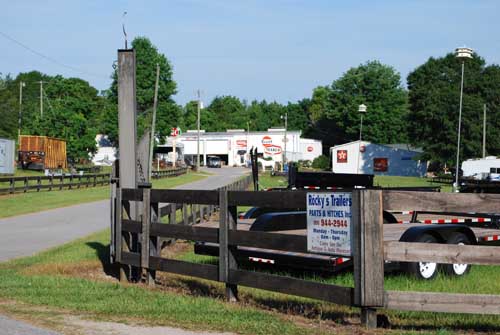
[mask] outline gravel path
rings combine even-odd
[[[109,226],[109,200],[105,200],[50,210],[8,218],[0,219],[0,262],[15,258],[32,255],[48,248],[56,246],[93,233]],[[240,168],[222,168],[220,169],[208,169],[204,170],[214,174],[205,179],[177,187],[179,189],[192,189],[209,190],[226,185],[239,178],[244,174],[248,173],[248,169]],[[33,327],[26,323],[0,316],[0,335],[59,335],[56,333]],[[173,328],[165,328],[155,334],[175,335],[188,334],[205,334],[187,332]],[[129,334],[129,332],[112,331],[106,333],[101,329],[103,334]]]

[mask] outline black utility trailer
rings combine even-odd
[[[392,241],[430,243],[500,245],[500,213],[414,212],[384,212],[384,240]],[[256,262],[275,267],[302,270],[311,270],[323,272],[334,272],[352,266],[350,258],[312,254],[284,252],[256,248],[238,247],[236,256],[240,262]],[[276,197],[283,190],[351,191],[356,188],[384,189],[373,185],[374,176],[367,174],[338,174],[330,172],[299,172],[295,165],[289,164],[288,187],[267,189],[268,192],[276,192]],[[254,207],[239,215],[238,230],[274,232],[305,235],[307,227],[306,212],[295,208],[279,209]],[[417,263],[387,264],[387,268],[397,267],[422,279],[433,279],[441,268],[446,274],[460,276],[465,275],[470,269],[469,264],[459,264],[441,265],[434,263]],[[219,247],[216,243],[195,243],[195,253],[218,256]],[[440,191],[440,187],[403,187],[390,189],[432,192]],[[255,191],[259,188],[256,160],[252,159],[252,166]],[[431,220],[419,220],[424,215],[445,217],[445,219]],[[407,221],[397,219],[405,215],[411,218]],[[255,151],[251,150],[252,156],[256,157]]]

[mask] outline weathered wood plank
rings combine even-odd
[[[307,236],[287,234],[252,231],[233,230],[229,232],[229,245],[235,245],[253,247],[257,248],[279,250],[286,251],[307,253]]]
[[[500,295],[463,294],[445,293],[415,292],[395,291],[386,291],[385,298],[385,308],[390,309],[419,311],[457,313],[480,314],[500,314]]]
[[[150,259],[150,268],[155,270],[190,276],[216,281],[218,280],[218,271],[216,265],[202,264],[198,264],[194,263],[151,256]]]
[[[196,204],[218,204],[218,195],[217,191],[197,190],[177,190],[153,189],[151,193],[151,202],[168,203],[173,203]]]
[[[240,285],[288,294],[321,300],[343,305],[349,306],[353,304],[353,288],[339,286],[309,281],[288,277],[274,275],[258,272],[239,270],[231,270],[229,274],[229,282],[236,285]]]
[[[188,240],[218,243],[218,229],[216,228],[199,227],[193,226],[189,226],[178,224],[169,224],[153,223],[150,229],[150,235],[163,237],[170,238],[168,237]]]
[[[150,197],[151,189],[147,187],[143,188],[142,217],[142,223],[141,246],[141,266],[145,271],[149,267],[150,245],[150,238],[151,208]]]
[[[126,232],[135,233],[141,233],[142,231],[141,221],[132,220],[126,219],[122,219],[122,221],[121,230]]]
[[[122,252],[122,256],[121,263],[124,264],[130,265],[132,266],[139,267],[141,262],[141,257],[140,253],[132,252],[128,251],[124,251]]]
[[[250,191],[228,191],[228,202],[229,206],[250,206],[280,208],[287,208],[306,209],[306,196],[307,192],[301,191],[260,192],[258,193]]]
[[[354,190],[353,195],[352,215],[353,233],[353,251],[355,290],[355,302],[358,306],[365,307],[374,307],[383,306],[384,292],[384,271],[383,248],[383,233],[382,226],[383,222],[382,211],[382,195],[381,191],[375,190]],[[377,325],[367,324],[369,328]],[[374,320],[370,316],[367,320]]]
[[[219,193],[219,203],[220,205],[219,222],[219,276],[218,280],[221,282],[228,282],[229,270],[228,246],[229,238],[229,226],[228,199],[228,192],[222,189]]]
[[[391,210],[395,211],[406,210],[416,210],[450,212],[472,212],[495,213],[499,211],[500,205],[500,194],[474,194],[452,193],[419,192],[405,191],[389,191],[383,190],[383,206],[384,210]]]
[[[500,265],[500,247],[490,246],[466,245],[436,244],[388,241],[384,243],[384,259],[390,261],[415,262],[433,262],[451,264],[455,263],[464,264]]]
[[[142,194],[143,196],[142,190],[138,189],[123,188],[122,191],[122,199],[128,201],[142,201]]]

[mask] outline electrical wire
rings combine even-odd
[[[53,58],[35,50],[23,43],[17,40],[1,31],[0,30],[0,35],[23,48],[40,57],[59,66],[69,69],[73,71],[92,76],[96,77],[110,79],[106,76],[105,76],[86,71],[60,62]]]

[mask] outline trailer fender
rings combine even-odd
[[[306,212],[304,211],[295,211],[291,212],[282,212],[266,213],[259,216],[250,227],[250,231],[278,231],[285,230],[306,229],[307,225]]]
[[[439,243],[447,243],[451,235],[458,232],[466,235],[469,240],[471,244],[477,244],[477,239],[472,229],[467,226],[463,225],[449,224],[450,225],[445,224],[441,225],[431,225],[412,227],[406,230],[401,237],[399,241],[404,242],[413,242],[418,240],[422,235],[427,234],[431,235],[436,238]]]
[[[387,211],[383,211],[383,223],[385,224],[387,223],[389,224],[396,223],[397,225],[398,221],[395,216],[391,213]]]

